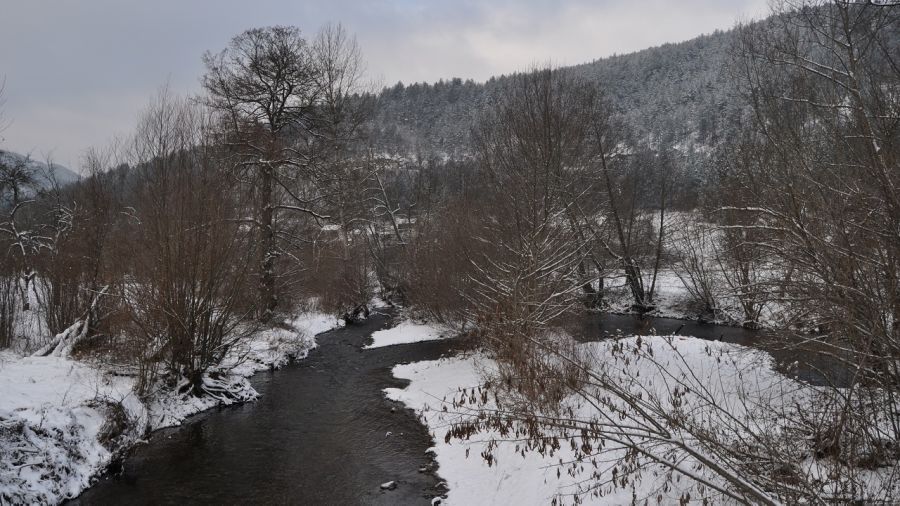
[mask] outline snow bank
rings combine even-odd
[[[483,407],[465,403],[466,390],[475,393],[483,383],[483,378],[496,370],[497,363],[479,354],[395,366],[394,376],[411,381],[405,389],[385,389],[388,398],[402,402],[419,413],[436,441],[435,452],[440,474],[449,484],[447,504],[469,505],[488,504],[546,505],[558,497],[572,503],[571,494],[589,492],[581,497],[583,504],[677,503],[687,492],[697,501],[706,496],[716,503],[729,503],[728,498],[698,488],[695,482],[650,461],[645,461],[643,469],[624,483],[620,473],[618,485],[610,486],[627,461],[625,449],[607,440],[604,453],[594,461],[578,461],[575,451],[564,438],[560,448],[554,452],[523,451],[526,442],[511,434],[504,437],[494,430],[483,431],[465,440],[447,436],[453,424],[476,419],[482,409],[492,410],[496,405],[490,399]],[[786,377],[774,370],[772,358],[764,352],[732,344],[685,337],[643,336],[578,345],[600,374],[613,378],[621,388],[660,399],[662,410],[684,409],[703,423],[715,424],[731,416],[740,421],[759,414],[754,410],[779,406],[811,406],[814,388]],[[597,407],[573,397],[563,402],[573,420],[599,420]],[[703,386],[705,399],[671,395],[682,374]],[[723,486],[724,481],[687,458],[682,463],[683,467]],[[492,452],[494,459],[490,467],[480,456],[489,440],[499,444]],[[683,402],[677,406],[665,404],[677,396]],[[598,496],[586,488],[601,483]],[[721,407],[729,416],[716,415]],[[729,425],[720,429],[733,430]]]
[[[66,497],[73,497],[89,485],[92,477],[103,470],[111,457],[115,439],[124,436],[133,440],[136,435],[116,434],[114,428],[106,424],[115,405],[122,406],[127,417],[137,422],[147,419],[144,407],[133,394],[131,379],[107,375],[95,368],[66,359],[51,357],[18,357],[7,353],[0,356],[0,478],[0,502],[11,504],[55,503]]]
[[[261,330],[231,349],[220,366],[212,372],[221,372],[223,377],[219,379],[231,391],[236,393],[233,398],[197,397],[193,395],[174,395],[168,391],[150,400],[150,430],[179,425],[189,416],[222,404],[226,405],[256,399],[258,394],[249,382],[249,377],[260,371],[282,367],[292,360],[305,358],[316,345],[315,335],[342,326],[343,321],[331,315],[317,312],[306,312],[285,321],[283,326]]]
[[[372,335],[373,342],[363,348],[368,349],[399,344],[403,344],[443,339],[448,338],[453,336],[453,332],[447,327],[437,324],[427,324],[417,323],[410,321],[403,321],[398,325],[389,329],[374,332]]]
[[[223,368],[242,376],[249,376],[259,371],[283,366],[291,360],[305,358],[310,350],[316,346],[315,335],[343,326],[343,321],[331,315],[315,312],[308,312],[284,321],[284,326],[263,330],[255,333],[247,340],[232,349],[222,364]]]
[[[235,399],[219,399],[176,394],[170,390],[162,390],[144,403],[134,393],[134,378],[114,375],[98,366],[60,357],[23,357],[10,352],[0,352],[0,504],[54,504],[79,495],[117,454],[140,440],[147,431],[179,424],[187,417],[220,404],[254,399],[258,396],[247,378],[257,371],[281,366],[292,358],[303,358],[316,344],[314,335],[340,326],[341,322],[332,316],[311,311],[284,322],[283,326],[256,332],[240,346],[234,348],[215,372],[219,381],[238,393]]]
[[[448,405],[461,389],[477,388],[482,383],[481,372],[493,369],[493,362],[480,355],[458,357],[396,366],[393,370],[395,377],[411,380],[410,385],[404,389],[385,388],[388,398],[401,402],[420,413],[436,442],[432,450],[436,455],[439,475],[446,480],[449,488],[446,504],[467,505],[495,504],[538,505],[549,505],[561,484],[557,480],[553,459],[543,459],[529,453],[524,457],[515,454],[515,446],[505,445],[498,449],[496,463],[490,467],[479,457],[490,434],[483,434],[470,441],[444,440],[450,424],[460,420],[458,415],[441,411],[445,406],[452,410]]]
[[[572,455],[565,444],[553,457],[527,451],[523,456],[515,442],[501,443],[493,452],[495,459],[490,468],[480,455],[487,441],[493,438],[502,439],[497,433],[491,432],[476,435],[470,440],[445,439],[450,424],[461,421],[467,416],[449,405],[461,390],[476,388],[482,383],[482,373],[494,370],[494,363],[480,354],[467,357],[458,357],[395,366],[393,370],[395,377],[411,380],[410,385],[404,389],[385,389],[388,398],[402,402],[422,415],[422,419],[432,433],[435,441],[434,451],[438,465],[438,473],[447,483],[449,488],[445,505],[482,505],[505,504],[547,506],[560,494],[572,493],[585,477],[572,477],[564,471],[558,476],[559,462],[570,460]],[[632,497],[630,489],[600,498],[586,497],[584,504],[630,504]],[[663,498],[676,502],[678,494],[674,491]],[[642,490],[651,486],[650,482],[640,485]]]

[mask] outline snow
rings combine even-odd
[[[690,295],[681,278],[672,269],[661,269],[657,276],[654,294],[654,302],[656,309],[649,314],[657,317],[687,319],[695,317],[687,307]],[[610,311],[616,313],[629,313],[634,302],[623,273],[612,276],[608,280],[608,302]]]
[[[305,358],[310,350],[316,346],[314,336],[343,325],[342,321],[331,315],[315,312],[308,312],[284,321],[284,326],[264,330],[256,333],[249,339],[233,349],[223,363],[222,367],[242,376],[249,376],[258,371],[280,367],[292,360]]]
[[[555,453],[521,452],[522,441],[511,440],[492,429],[477,433],[469,439],[446,438],[453,424],[477,419],[478,414],[496,407],[490,395],[483,406],[462,402],[468,391],[478,390],[497,369],[497,363],[481,353],[396,366],[393,370],[395,377],[411,381],[405,389],[385,388],[386,396],[416,411],[433,435],[439,475],[448,481],[449,490],[446,504],[465,505],[494,504],[549,504],[557,497],[571,504],[573,493],[583,493],[586,486],[611,480],[614,468],[625,460],[625,449],[608,440],[603,458],[596,469],[588,462],[578,463],[575,452],[564,439]],[[729,434],[764,421],[760,431],[774,430],[784,423],[760,415],[772,413],[773,407],[790,417],[791,410],[812,411],[819,393],[814,387],[789,379],[773,369],[773,359],[765,352],[728,343],[711,342],[689,337],[642,336],[578,345],[597,373],[612,379],[618,387],[658,399],[661,410],[681,409],[670,404],[681,378],[696,381],[702,394],[681,396],[688,416],[704,427],[719,427]],[[688,491],[695,500],[706,497],[716,504],[728,504],[730,499],[708,489],[700,490],[694,481],[671,473],[659,464],[643,461],[645,467],[624,486],[601,486],[603,496],[582,495],[583,504],[659,503],[676,503]],[[577,420],[602,420],[603,414],[590,404],[573,396],[562,403]],[[690,456],[679,467],[723,486],[725,480],[706,469]],[[480,457],[488,441],[498,442],[491,466]],[[640,424],[640,416],[631,411],[629,421]],[[620,402],[620,414],[630,410]]]
[[[542,459],[515,457],[511,456],[512,448],[499,457],[497,464],[489,468],[479,457],[484,445],[484,439],[463,442],[452,440],[447,444],[444,439],[448,429],[447,424],[457,419],[455,415],[445,413],[441,410],[462,389],[477,388],[482,382],[481,371],[494,365],[482,355],[472,355],[396,366],[393,370],[394,377],[410,380],[410,385],[404,389],[385,388],[387,398],[401,402],[423,415],[423,420],[434,435],[436,445],[430,449],[436,455],[439,475],[447,481],[449,488],[446,504],[468,505],[489,504],[545,505],[550,503],[556,489],[555,471],[545,467],[547,463]]]
[[[412,382],[404,389],[385,389],[388,398],[402,402],[422,415],[422,419],[434,436],[437,445],[433,448],[438,464],[438,473],[448,482],[449,488],[446,504],[453,505],[509,504],[526,505],[547,505],[558,495],[574,493],[585,476],[572,477],[564,471],[558,476],[559,462],[569,460],[574,456],[565,443],[553,457],[533,452],[519,453],[515,442],[502,442],[493,452],[496,459],[490,467],[479,457],[489,439],[503,440],[496,432],[479,433],[470,440],[445,440],[450,424],[476,416],[475,412],[467,413],[449,405],[460,391],[479,387],[483,382],[483,375],[493,373],[497,364],[481,354],[470,355],[396,366],[393,371],[395,376]],[[586,496],[584,504],[626,504],[632,502],[632,494],[636,494],[639,501],[652,496],[654,505],[660,483],[655,483],[652,473],[647,473],[643,479],[629,488],[613,491],[600,498]],[[683,490],[673,487],[663,497],[663,503],[676,502]],[[586,346],[603,346],[597,342]],[[610,478],[608,474],[600,479]]]
[[[101,442],[101,431],[107,419],[106,410],[110,403],[121,403],[130,418],[140,420],[147,417],[143,406],[133,394],[131,379],[107,375],[98,369],[63,358],[53,357],[17,357],[9,353],[0,354],[0,449],[0,499],[5,503],[54,503],[65,497],[72,497],[88,486],[92,477],[102,470],[113,454]]]
[[[287,320],[280,326],[259,331],[233,350],[215,371],[223,373],[219,380],[238,393],[234,399],[178,395],[170,389],[160,389],[142,402],[135,393],[134,377],[113,375],[98,364],[89,364],[62,357],[24,357],[12,352],[0,352],[0,504],[54,504],[75,496],[90,485],[92,479],[102,472],[116,454],[139,441],[148,431],[179,424],[187,417],[220,404],[251,400],[259,396],[247,379],[257,371],[280,367],[290,360],[303,358],[316,344],[314,335],[339,326],[343,323],[331,315],[310,311]],[[127,421],[118,432],[110,422],[117,412],[125,415]]]
[[[490,468],[480,457],[487,441],[499,434],[489,433],[477,435],[472,440],[460,441],[455,439],[445,442],[449,424],[474,415],[460,414],[448,405],[460,390],[478,388],[482,383],[482,373],[494,371],[495,364],[482,354],[470,355],[396,366],[392,371],[396,377],[412,381],[405,389],[385,388],[387,398],[402,402],[422,415],[424,421],[434,436],[437,445],[430,450],[435,453],[438,466],[438,474],[447,481],[449,488],[445,505],[488,505],[492,504],[547,505],[561,492],[571,491],[578,480],[564,473],[557,479],[558,458],[566,459],[565,444],[558,455],[543,457],[536,453],[526,453],[524,457],[516,451],[515,443],[502,444],[493,452],[497,459]],[[631,502],[631,492],[616,496],[606,496],[602,502],[587,500],[586,504],[626,504]],[[446,406],[450,412],[441,411]]]
[[[374,332],[372,335],[373,342],[363,347],[369,349],[393,345],[435,340],[445,339],[453,336],[455,334],[448,328],[439,324],[419,323],[407,320],[403,320],[399,325],[389,329]]]
[[[688,320],[695,320],[699,317],[709,318],[710,315],[698,313],[695,302],[683,279],[675,269],[665,268],[659,271],[657,276],[653,302],[656,307],[646,316]],[[629,314],[633,312],[631,307],[634,302],[623,273],[618,270],[606,278],[605,311],[616,314]],[[724,284],[720,273],[715,273],[717,285],[714,295],[718,304],[719,316],[714,320],[706,320],[712,323],[724,325],[737,325],[744,321],[743,314],[738,300]],[[758,322],[764,328],[776,328],[783,323],[787,317],[787,309],[784,304],[774,300],[770,300],[765,303]],[[762,279],[777,279],[779,273],[774,270],[761,269],[759,274]],[[644,283],[650,283],[646,278]]]

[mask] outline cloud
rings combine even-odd
[[[435,0],[336,0],[329,2],[298,2],[294,0],[262,0],[251,3],[238,0],[159,0],[152,2],[124,2],[120,0],[28,0],[6,5],[0,21],[0,75],[7,76],[5,115],[15,123],[4,132],[4,149],[52,151],[60,162],[75,167],[83,150],[131,129],[138,113],[157,87],[168,82],[173,90],[197,93],[203,51],[222,49],[232,35],[252,26],[293,23],[310,34],[327,21],[341,22],[357,36],[367,59],[371,76],[386,84],[460,77],[484,80],[493,75],[519,70],[535,63],[575,64],[615,53],[623,53],[731,27],[738,17],[757,17],[765,13],[766,0],[573,0],[562,2],[546,0],[439,1]]]

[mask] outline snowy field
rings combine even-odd
[[[58,357],[25,357],[9,352],[1,352],[0,358],[0,500],[4,504],[53,504],[78,495],[120,453],[143,438],[152,430],[180,424],[186,417],[228,401],[211,397],[198,398],[191,395],[178,395],[170,390],[162,391],[143,403],[135,394],[133,377],[113,375],[101,366]],[[284,322],[285,326],[257,332],[241,346],[233,349],[218,370],[223,375],[220,380],[241,391],[240,399],[251,400],[258,396],[247,379],[257,371],[280,366],[292,358],[303,358],[316,344],[313,336],[341,325],[335,317],[311,311]]]

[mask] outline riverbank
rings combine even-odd
[[[648,317],[700,321],[716,325],[735,326],[742,326],[744,318],[739,299],[725,285],[723,280],[717,279],[716,289],[714,294],[718,308],[715,315],[709,314],[698,301],[686,284],[686,280],[673,269],[661,269],[655,281],[654,294],[654,308],[642,316]],[[604,298],[602,312],[621,315],[633,315],[640,314],[632,309],[634,302],[623,273],[619,273],[606,279]],[[783,326],[790,318],[786,313],[787,309],[783,303],[770,300],[763,304],[756,324],[762,329]]]
[[[240,346],[233,349],[216,371],[219,380],[237,394],[229,398],[197,397],[162,388],[148,399],[139,399],[135,393],[135,380],[111,366],[97,362],[84,362],[68,358],[22,356],[9,352],[0,353],[0,497],[3,504],[55,504],[78,495],[115,460],[155,430],[180,424],[189,416],[219,405],[254,399],[259,395],[247,379],[260,370],[280,367],[293,358],[303,358],[316,346],[315,335],[339,326],[338,319],[322,313],[307,312],[285,321],[281,326],[258,331]]]
[[[529,422],[482,426],[488,420],[517,405],[506,396],[502,411],[494,401],[505,382],[497,376],[498,363],[480,351],[437,360],[398,365],[392,370],[395,377],[411,382],[404,388],[387,388],[384,395],[414,410],[433,435],[435,457],[449,490],[445,505],[518,504],[525,505],[562,504],[690,503],[739,504],[743,501],[720,491],[735,492],[734,484],[695,457],[704,454],[738,478],[748,463],[717,452],[717,445],[755,444],[776,462],[797,473],[796,479],[820,488],[824,496],[847,485],[844,464],[818,452],[813,435],[826,430],[831,416],[825,408],[847,393],[830,387],[837,378],[821,367],[800,365],[804,359],[794,354],[787,356],[757,347],[756,339],[740,335],[748,330],[704,324],[705,338],[669,335],[631,335],[655,330],[653,318],[646,319],[650,328],[620,325],[627,333],[615,332],[623,318],[598,318],[582,322],[573,353],[590,365],[589,391],[563,399],[559,412],[527,413],[545,421],[538,438]],[[852,479],[861,484],[853,493],[862,499],[896,495],[900,490],[893,478],[899,470],[895,462],[873,467],[854,467]],[[627,445],[646,438],[642,448],[650,448],[655,456],[641,455]],[[662,423],[671,434],[655,439],[650,430]],[[887,431],[891,420],[871,420],[871,427]],[[877,458],[878,448],[858,448]],[[706,433],[718,438],[715,443],[702,440]],[[655,322],[669,328],[679,321]],[[563,415],[559,425],[546,422]],[[723,342],[723,337],[744,342]],[[571,339],[562,332],[559,339]]]
[[[631,464],[646,468],[636,477],[616,483],[617,466],[624,471],[626,449],[608,441],[603,455],[594,458],[602,463],[596,467],[590,458],[581,459],[562,431],[558,431],[561,447],[545,452],[530,447],[525,433],[503,434],[490,429],[464,438],[453,437],[453,425],[476,422],[483,413],[490,413],[498,408],[492,400],[484,404],[462,401],[460,392],[493,392],[486,382],[497,370],[496,362],[481,352],[444,359],[398,366],[392,371],[396,377],[411,381],[406,388],[385,390],[387,397],[415,410],[434,435],[436,460],[449,487],[446,505],[516,504],[521,505],[573,504],[575,494],[588,505],[661,503],[674,505],[687,493],[697,501],[709,500],[713,504],[735,504],[713,491],[686,479],[673,480],[671,469],[639,458]],[[749,382],[794,383],[775,372],[771,366],[772,359],[763,352],[727,343],[711,342],[689,337],[677,337],[667,343],[665,337],[644,336],[645,346],[654,348],[658,362],[677,364],[677,352],[685,356],[699,379],[722,387],[716,393],[723,405],[734,405],[739,395],[747,393],[737,385],[738,377],[746,377]],[[660,373],[648,364],[635,360],[627,363],[618,362],[625,376],[642,378],[649,386]],[[591,405],[572,398],[563,403],[573,408],[571,419],[585,421],[598,418]],[[613,356],[609,349],[615,341],[581,344],[582,350],[609,361]],[[493,446],[490,465],[482,456],[490,441]],[[632,346],[636,338],[623,338],[621,345]],[[683,467],[694,470],[698,463],[686,460]],[[668,371],[678,377],[677,366]]]

